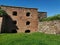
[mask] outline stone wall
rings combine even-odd
[[[57,20],[53,21],[49,21],[39,22],[38,29],[39,27],[38,31],[41,32],[49,34],[60,34],[60,20]]]

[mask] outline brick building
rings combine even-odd
[[[23,32],[27,33],[32,32],[37,32],[38,30],[38,14],[39,14],[37,9],[35,8],[31,8],[19,7],[11,6],[7,6],[1,5],[3,6],[0,6],[5,12],[6,10],[7,16],[4,16],[2,21],[2,25],[1,28],[2,26],[1,31],[3,33],[12,33],[10,32],[14,33],[18,33],[22,32],[25,33]]]
[[[40,19],[48,17],[47,16],[47,12],[38,12],[38,18]]]

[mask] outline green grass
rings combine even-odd
[[[60,14],[57,14],[57,15],[45,18],[41,19],[38,20],[40,21],[51,21],[56,20],[60,20]]]
[[[45,34],[37,32],[38,33],[34,33],[28,34],[22,33],[18,34],[20,33],[14,34],[0,34],[0,45],[60,45],[60,35],[55,35],[49,34]]]

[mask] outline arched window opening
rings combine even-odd
[[[30,12],[28,12],[27,11],[26,16],[30,16]]]
[[[26,30],[25,33],[30,33],[30,30]]]
[[[26,25],[29,25],[31,23],[28,21],[27,20]]]
[[[17,24],[17,21],[13,21],[13,24]]]
[[[13,15],[16,16],[17,16],[17,12],[15,11],[13,11]]]

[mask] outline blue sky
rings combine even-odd
[[[38,8],[38,11],[47,12],[48,17],[49,16],[52,16],[56,14],[60,14],[60,0],[0,0],[0,5],[5,5],[12,6],[16,6],[29,7],[34,8]]]

